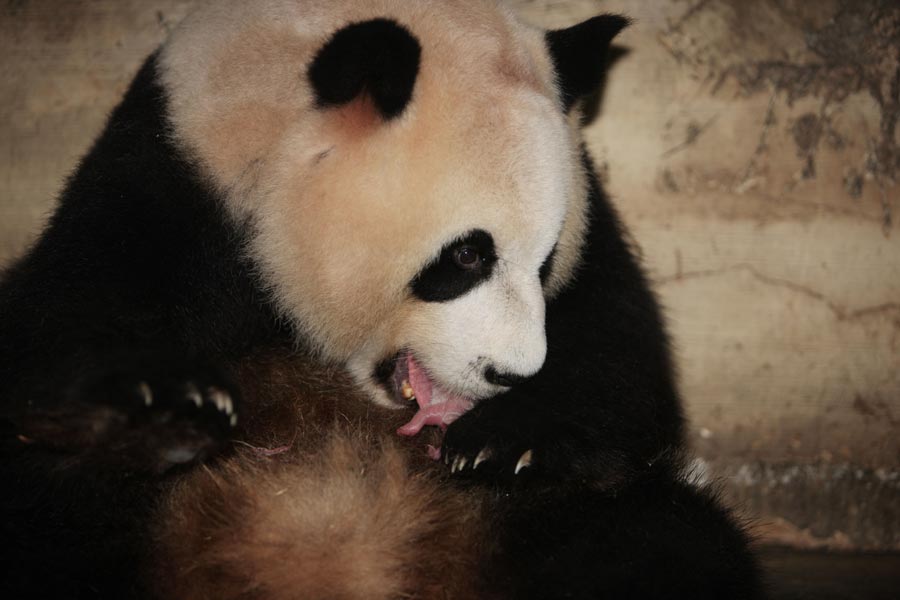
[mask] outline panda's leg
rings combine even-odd
[[[213,345],[190,345],[190,339],[208,340],[198,326],[173,319],[189,310],[167,308],[162,299],[111,288],[94,274],[109,272],[106,264],[69,277],[82,254],[70,252],[53,262],[36,252],[14,267],[0,288],[0,482],[0,562],[5,568],[0,583],[1,598],[137,598],[138,570],[151,543],[148,518],[175,474],[222,449],[232,434],[239,395],[226,361]],[[56,239],[48,246],[64,249],[70,247]]]
[[[0,477],[4,482],[0,496],[2,547],[0,561],[8,571],[0,585],[0,597],[19,598],[139,598],[139,569],[151,542],[147,522],[173,476],[217,452],[231,436],[237,412],[237,391],[223,371],[158,349],[137,354],[126,347],[82,348],[77,353],[44,365],[38,382],[33,376],[36,372],[23,373],[14,394],[31,400],[23,407],[18,403],[4,406],[0,444]]]
[[[461,475],[491,479],[579,479],[615,488],[662,459],[676,458],[682,443],[682,418],[661,313],[612,207],[601,190],[595,175],[590,175],[590,228],[580,267],[570,285],[548,303],[546,321],[548,351],[546,362],[537,374],[506,393],[483,401],[449,426],[444,442],[444,457]],[[589,159],[584,160],[593,174]]]
[[[668,599],[672,598],[749,600],[763,597],[759,568],[748,538],[733,516],[720,505],[713,490],[698,488],[669,475],[653,473],[615,495],[575,486],[548,488],[542,494],[508,495],[497,542],[510,584],[517,588],[514,597],[523,599],[566,598],[581,600],[608,598]]]
[[[66,452],[36,443],[26,445],[14,438],[3,440],[0,474],[5,484],[0,492],[1,536],[0,559],[4,574],[0,582],[0,598],[137,598],[138,573],[143,553],[150,541],[147,526],[151,508],[158,502],[163,478],[122,468],[108,451],[92,454],[97,460],[89,460],[86,452]]]

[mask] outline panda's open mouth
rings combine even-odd
[[[437,425],[444,428],[472,407],[474,403],[472,399],[446,390],[435,382],[409,351],[402,351],[390,361],[394,366],[393,370],[384,382],[399,404],[405,404],[415,401],[419,408],[411,420],[399,428],[397,433],[406,436],[413,436],[418,434],[425,425]]]

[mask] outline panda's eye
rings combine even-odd
[[[466,270],[471,270],[477,268],[481,262],[481,257],[477,249],[469,245],[464,245],[455,249],[453,253],[453,260],[457,267]]]
[[[467,232],[445,245],[436,260],[433,259],[424,265],[420,272],[410,282],[411,291],[416,298],[427,302],[442,302],[452,300],[463,295],[491,277],[494,265],[498,259],[491,234],[484,230],[476,229]]]

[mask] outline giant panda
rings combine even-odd
[[[682,416],[660,311],[579,138],[581,104],[600,85],[608,44],[628,21],[604,14],[572,27],[548,32],[524,24],[495,0],[264,0],[202,3],[143,65],[105,129],[73,174],[39,240],[5,273],[0,291],[0,399],[2,406],[3,597],[128,598],[753,598],[761,589],[746,534],[710,491],[695,487],[684,477]]]

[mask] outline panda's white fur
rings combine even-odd
[[[521,23],[504,5],[492,0],[347,2],[279,0],[255,4],[238,0],[202,5],[177,29],[162,50],[160,75],[168,92],[173,129],[219,190],[233,219],[254,229],[250,251],[284,314],[296,324],[305,341],[329,359],[348,365],[359,383],[382,405],[395,405],[395,400],[371,379],[377,363],[403,349],[411,351],[443,389],[475,400],[496,394],[499,388],[483,379],[480,365],[493,364],[499,371],[528,376],[537,371],[545,360],[544,295],[555,293],[573,274],[584,234],[585,183],[580,164],[577,134],[561,113],[552,67],[541,30]],[[320,111],[304,76],[308,64],[332,33],[345,25],[386,16],[412,31],[422,46],[421,65],[408,109],[398,118],[385,123],[364,99],[336,108]],[[408,283],[452,239],[475,228],[494,233],[499,262],[490,280],[464,296],[449,302],[424,303],[410,295]],[[551,278],[543,291],[537,272],[558,241]]]

